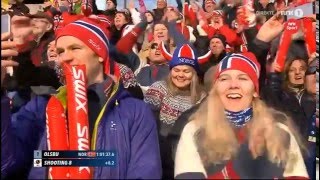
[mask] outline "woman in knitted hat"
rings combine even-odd
[[[168,143],[167,136],[177,119],[181,114],[183,112],[189,109],[199,102],[205,97],[205,93],[199,82],[198,74],[199,70],[198,63],[198,59],[189,44],[185,44],[175,49],[173,56],[165,52],[161,49],[164,55],[168,60],[170,57],[169,67],[170,71],[169,74],[165,80],[156,82],[150,86],[145,95],[145,102],[150,105],[158,121],[158,127],[160,139],[160,149],[162,161],[163,173],[162,179],[173,179],[173,162],[171,152],[171,147]],[[163,42],[159,47],[164,48]]]
[[[166,136],[177,118],[181,113],[190,108],[198,102],[203,98],[205,94],[199,82],[198,74],[199,72],[198,58],[196,57],[194,52],[190,45],[186,44],[176,48],[173,55],[171,55],[166,51],[164,49],[164,45],[165,44],[161,43],[160,47],[164,56],[168,60],[170,60],[169,65],[170,72],[166,80],[155,82],[157,83],[152,84],[146,93],[145,98],[145,102],[151,105],[152,108],[155,112],[160,113],[158,117],[161,123],[160,128],[160,133],[162,136]]]
[[[259,76],[260,66],[255,57],[249,53],[244,54],[232,54],[224,58],[219,64],[214,77],[215,81],[207,99],[200,107],[196,113],[191,117],[191,121],[185,127],[183,131],[177,148],[175,160],[175,178],[191,179],[261,179],[290,178],[294,177],[307,179],[308,177],[301,153],[300,146],[300,139],[293,127],[289,118],[283,113],[267,107],[259,97],[259,85],[258,80]]]

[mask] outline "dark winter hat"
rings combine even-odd
[[[154,12],[153,12],[149,10],[148,10],[144,13],[147,14],[145,13],[150,13],[152,16],[154,20],[155,16]]]
[[[227,44],[226,41],[226,37],[224,35],[220,34],[215,34],[210,40],[210,41],[215,38],[222,40],[221,41],[224,46],[225,48]]]
[[[115,7],[117,7],[117,0],[110,0],[114,3]]]

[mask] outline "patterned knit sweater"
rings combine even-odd
[[[150,104],[153,111],[158,115],[158,119],[160,120],[160,133],[161,135],[166,137],[173,126],[175,122],[182,113],[195,105],[192,103],[191,96],[175,95],[172,94],[169,90],[166,82],[164,81],[158,81],[151,85],[149,89],[147,91],[144,99],[146,103]],[[204,92],[200,99],[197,103],[201,102],[201,101],[205,96]]]

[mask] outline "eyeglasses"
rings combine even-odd
[[[158,43],[152,43],[150,48],[153,49],[158,49]]]
[[[305,74],[305,75],[309,75],[314,74],[318,71],[319,71],[318,67],[316,66],[312,66],[308,68]]]

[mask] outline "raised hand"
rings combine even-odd
[[[128,9],[135,9],[135,4],[134,0],[129,0],[128,7]]]
[[[200,8],[200,6],[195,2],[191,2],[191,9],[195,12],[199,12]]]
[[[9,33],[5,33],[1,34],[1,72],[1,87],[7,71],[6,68],[12,66],[17,66],[18,64],[18,63],[7,58],[11,58],[12,56],[16,56],[18,55],[18,51],[16,49],[16,44],[13,42],[8,40],[11,36],[11,34]]]
[[[21,45],[26,43],[29,36],[32,35],[32,28],[30,24],[31,19],[29,17],[23,16],[13,16],[11,20],[11,30],[13,38],[13,41],[17,44]]]
[[[276,14],[263,24],[258,33],[256,37],[258,39],[265,42],[269,42],[273,40],[275,38],[283,31],[284,27],[283,20],[283,16],[281,16],[281,12],[277,12]]]

